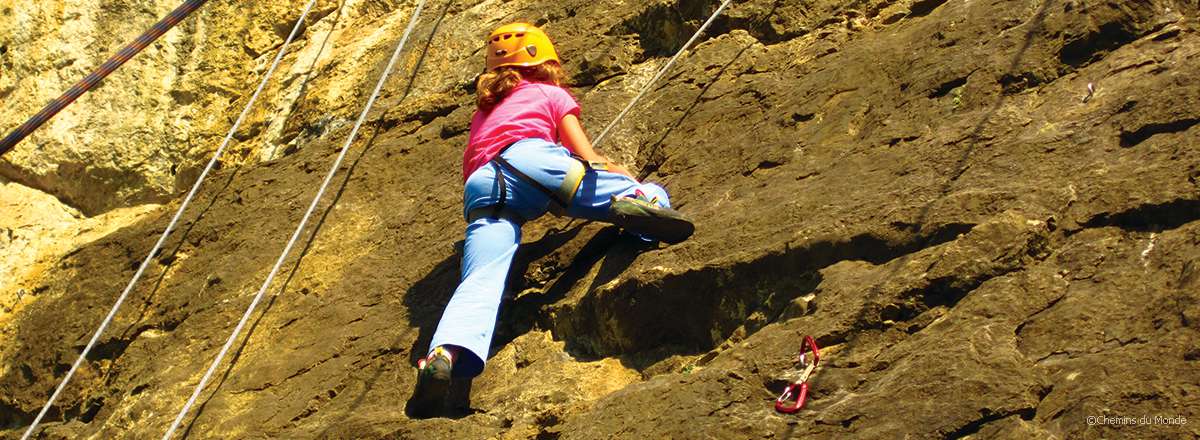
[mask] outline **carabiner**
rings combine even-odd
[[[819,361],[819,350],[814,339],[810,336],[805,336],[798,359],[798,364],[804,366],[804,369],[797,380],[789,384],[775,402],[775,409],[779,412],[787,414],[791,414],[797,412],[803,407],[806,402],[808,391],[808,380],[814,371]],[[812,352],[812,362],[808,363],[805,355],[807,350]],[[795,403],[790,406],[787,402],[793,397],[795,397]],[[795,392],[798,387],[800,392]]]
[[[775,404],[775,409],[779,412],[787,414],[791,414],[800,410],[805,404],[808,392],[808,383],[806,382],[789,384],[785,390],[778,398]],[[801,388],[793,405],[788,406],[787,401],[792,398],[795,387]]]

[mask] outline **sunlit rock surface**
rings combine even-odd
[[[716,1],[429,2],[410,44],[302,242],[184,425],[189,438],[984,438],[1188,438],[1200,435],[1200,154],[1200,40],[1195,2],[1064,0],[737,1],[599,148],[672,192],[676,207],[696,219],[697,235],[679,246],[647,246],[602,224],[547,218],[526,224],[488,367],[449,417],[413,421],[403,414],[420,358],[458,278],[462,235],[460,162],[473,105],[472,79],[481,71],[481,37],[495,25],[520,19],[545,25],[564,57],[589,131],[596,135],[718,5]],[[348,0],[321,4],[220,170],[214,174],[43,425],[43,438],[152,438],[162,435],[257,290],[330,165],[416,3]],[[178,197],[230,124],[301,6],[295,2],[213,3],[8,156],[3,175],[68,203],[32,217],[51,225],[157,199],[166,204],[101,238],[61,252],[22,284],[28,293],[0,322],[0,438],[16,438],[43,404],[178,207]],[[131,2],[7,4],[0,9],[7,30],[28,15],[27,33],[2,32],[1,123],[12,127],[172,5]],[[772,410],[805,334],[824,347],[806,408],[794,416]],[[1186,417],[1187,424],[1124,425],[1087,423],[1093,417]]]

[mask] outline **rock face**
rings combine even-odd
[[[64,205],[49,195],[27,187],[0,179],[0,312],[0,325],[10,318],[13,308],[28,294],[32,294],[40,279],[53,268],[58,259],[65,254],[111,233],[117,229],[139,219],[141,215],[154,211],[157,205],[145,205],[114,210],[103,215],[88,218]]]
[[[480,69],[478,37],[496,24],[521,18],[544,24],[566,58],[587,127],[598,133],[719,3],[656,1],[636,4],[604,1],[430,3],[400,70],[389,84],[304,240],[185,424],[188,438],[960,438],[1187,438],[1200,436],[1200,249],[1200,67],[1200,6],[1186,1],[986,0],[745,1],[736,3],[601,148],[672,191],[676,206],[696,219],[697,235],[679,246],[647,246],[601,224],[547,218],[527,224],[487,371],[469,385],[469,410],[448,418],[409,420],[402,411],[415,379],[412,364],[424,351],[458,276],[462,228],[459,167],[472,107],[471,80]],[[50,414],[43,438],[140,438],[162,435],[259,287],[348,132],[347,118],[359,109],[415,4],[346,1],[312,23],[296,59],[319,60],[308,90],[273,85],[271,101],[295,103],[263,111],[254,142],[295,143],[270,162],[232,161],[212,178],[176,233]],[[17,438],[70,365],[173,213],[178,200],[53,262],[0,324],[0,438]],[[824,347],[807,408],[794,416],[771,409],[806,333]],[[196,89],[194,111],[211,116],[209,141],[240,108],[219,91]],[[258,2],[276,30],[301,2]],[[258,19],[215,3],[200,23]],[[1145,416],[1176,422],[1127,425],[1115,421]],[[239,32],[226,43],[237,48],[255,33]],[[273,32],[255,47],[273,47],[283,37]],[[321,56],[318,28],[333,36]],[[195,143],[194,162],[215,142]],[[300,62],[290,81],[302,81],[307,71]],[[127,116],[155,113],[131,104]],[[263,147],[239,146],[259,158]]]
[[[164,201],[189,187],[247,101],[301,12],[306,0],[245,3],[213,2],[203,7],[55,118],[0,161],[0,176],[50,193],[89,216],[138,203]],[[95,4],[62,1],[9,2],[0,7],[0,95],[5,104],[0,110],[4,130],[10,130],[75,83],[180,3],[176,0],[132,0]],[[343,69],[362,73],[361,59],[350,54],[372,53],[391,42],[366,36],[354,23],[370,22],[397,6],[398,2],[350,2],[342,8],[335,0],[320,0],[310,14],[304,29],[260,102],[239,131],[225,162],[234,164],[280,157],[301,134],[319,133],[325,125],[341,123],[353,113],[357,90],[369,79],[356,75],[321,75],[323,79],[314,81],[320,71]],[[391,24],[376,30],[381,34],[394,32]],[[301,101],[319,106],[310,111]]]

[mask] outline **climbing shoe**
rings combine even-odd
[[[444,410],[451,380],[451,374],[453,362],[453,353],[442,345],[434,349],[427,357],[418,361],[417,370],[417,383],[413,394],[406,407],[406,411],[410,417],[419,418],[427,418],[437,415],[440,411]]]
[[[680,213],[672,209],[659,206],[651,200],[646,200],[645,196],[639,193],[637,197],[613,197],[609,210],[611,215],[612,223],[622,227],[629,232],[647,238],[658,240],[672,244],[683,242],[694,233],[694,225]]]

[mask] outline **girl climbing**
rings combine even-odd
[[[451,377],[466,378],[480,375],[487,359],[505,280],[521,238],[521,225],[548,212],[616,224],[645,239],[676,243],[686,240],[693,232],[693,225],[670,207],[668,195],[659,185],[639,183],[632,173],[595,152],[579,121],[580,106],[563,87],[565,75],[550,39],[542,30],[530,24],[516,23],[500,27],[489,35],[486,50],[486,72],[477,80],[477,110],[471,122],[469,140],[464,155],[464,213],[467,225],[460,282],[441,318],[426,357],[418,362],[418,381],[407,410],[414,416],[428,416],[443,408]]]

